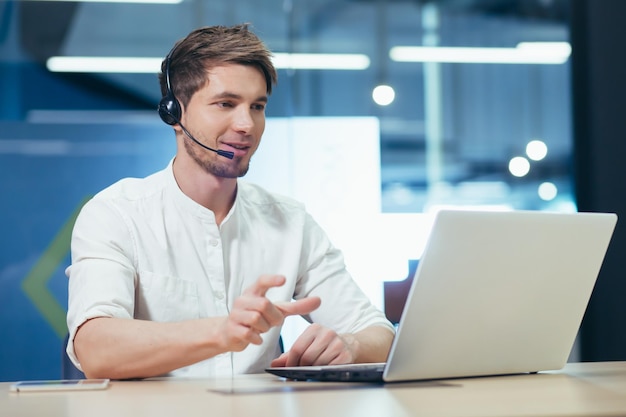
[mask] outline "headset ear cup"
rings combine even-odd
[[[166,124],[171,125],[175,125],[179,123],[181,115],[181,110],[180,105],[177,99],[169,91],[161,100],[158,107],[158,111],[161,118]]]

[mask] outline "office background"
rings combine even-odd
[[[414,258],[427,234],[428,215],[440,207],[479,207],[487,209],[575,210],[624,212],[626,192],[623,188],[624,120],[626,31],[621,20],[626,14],[626,2],[615,0],[319,0],[217,1],[185,0],[169,4],[39,1],[1,1],[0,8],[0,172],[2,239],[0,249],[0,380],[52,378],[60,376],[67,280],[63,271],[69,263],[69,235],[73,220],[84,200],[123,176],[144,176],[163,167],[175,152],[171,129],[159,121],[155,109],[160,97],[155,71],[128,73],[130,65],[119,71],[55,69],[53,57],[164,57],[174,42],[201,25],[247,23],[288,63],[279,70],[279,82],[266,113],[274,122],[293,121],[279,131],[287,158],[294,157],[300,123],[337,121],[324,138],[340,131],[335,145],[327,140],[304,172],[295,171],[302,182],[332,184],[324,169],[332,168],[349,184],[367,184],[353,201],[365,200],[381,224],[391,225],[384,245],[405,255],[407,241],[416,247]],[[622,253],[626,250],[623,226],[619,223],[580,333],[578,357],[583,360],[626,359],[626,286]],[[525,63],[486,62],[479,48],[504,48],[504,56],[516,54],[525,42],[541,46],[572,46],[563,60]],[[478,62],[460,63],[458,57],[410,62],[391,53],[394,46],[463,47]],[[389,105],[378,105],[371,93],[381,83],[395,89],[395,98]],[[381,270],[359,282],[366,287],[399,276]],[[312,64],[326,68],[295,68],[297,54],[316,54]],[[342,124],[351,121],[370,128],[362,141]],[[344,59],[355,59],[349,69],[328,68]],[[271,163],[255,174],[259,178],[272,174]],[[320,209],[319,217],[334,210],[331,203]],[[402,234],[420,235],[421,240],[406,239]],[[564,52],[558,48],[547,55],[552,58]],[[331,229],[339,220],[328,216]],[[332,236],[344,244],[340,231]],[[327,63],[320,54],[333,54]],[[299,189],[288,183],[286,191]]]

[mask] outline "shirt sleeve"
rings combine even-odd
[[[133,243],[134,239],[121,214],[107,201],[94,198],[83,207],[77,219],[72,233],[71,246],[72,265],[65,270],[68,277],[68,304],[67,323],[69,331],[69,340],[67,348],[68,355],[76,366],[82,370],[74,350],[73,341],[78,328],[89,319],[100,317],[132,318],[134,309],[135,278],[136,274],[133,262]]]
[[[320,307],[308,316],[307,320],[321,324],[334,330],[339,333],[354,333],[374,325],[383,326],[395,333],[394,327],[381,310],[376,307],[353,279],[346,268],[342,252],[333,246],[326,234],[308,213],[305,219],[300,269],[301,273],[296,286],[295,299],[310,296],[318,296],[322,299]]]

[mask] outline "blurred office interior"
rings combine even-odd
[[[178,0],[81,1],[7,0],[0,2],[0,148],[2,243],[0,253],[0,331],[5,341],[0,348],[0,380],[55,378],[59,377],[68,283],[64,271],[69,263],[69,238],[73,221],[84,200],[123,176],[144,176],[165,167],[175,152],[172,128],[161,122],[155,110],[160,97],[156,73],[173,44],[199,26],[248,22],[274,53],[280,77],[267,108],[268,130],[247,179],[303,200],[346,254],[346,262],[360,284],[382,308],[382,282],[405,279],[409,260],[419,259],[433,213],[442,208],[500,210],[621,211],[626,193],[621,193],[624,120],[618,108],[626,93],[624,53],[626,37],[618,17],[626,14],[626,6],[618,0]],[[626,296],[619,252],[623,239],[619,225],[584,326],[577,356],[584,360],[626,359],[626,310],[617,295]]]

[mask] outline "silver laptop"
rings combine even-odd
[[[383,364],[360,364],[333,366],[311,366],[266,368],[267,372],[291,379],[306,380],[392,382],[527,373],[561,369],[567,362],[617,221],[614,213],[556,213],[533,211],[491,212],[446,210],[437,214],[428,242],[419,263],[387,362]]]

